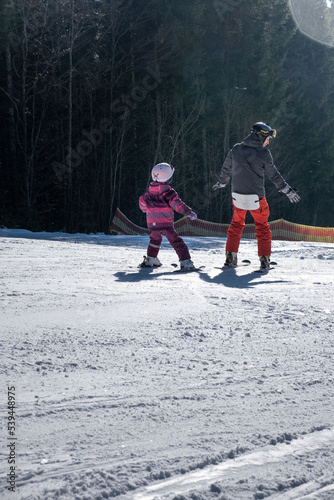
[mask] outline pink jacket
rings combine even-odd
[[[156,229],[161,230],[170,228],[174,223],[174,210],[186,216],[190,214],[192,210],[179,197],[177,193],[170,185],[153,181],[143,195],[139,199],[139,205],[141,210],[146,213],[148,229],[152,230]]]

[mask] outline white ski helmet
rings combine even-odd
[[[173,176],[174,172],[174,170],[173,166],[167,163],[160,163],[156,165],[152,168],[152,173],[151,173],[153,181],[161,182],[165,182],[169,180]]]

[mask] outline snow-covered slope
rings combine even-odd
[[[136,268],[146,251],[148,237],[33,233],[2,229],[0,233],[1,383],[0,496],[5,499],[82,500],[112,498],[140,500],[159,499],[304,499],[328,500],[334,498],[334,471],[333,308],[334,245],[317,243],[273,242],[273,260],[278,262],[277,268],[266,274],[253,273],[257,266],[256,241],[242,240],[239,259],[250,258],[252,266],[222,271],[214,268],[223,264],[224,239],[206,238],[186,238],[195,264],[207,266],[199,273],[173,273],[172,263],[177,261],[174,250],[164,241],[159,257],[164,266],[153,270]],[[6,476],[9,472],[7,388],[14,386],[16,399],[15,493],[7,490]]]

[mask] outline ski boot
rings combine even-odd
[[[194,263],[189,259],[185,260],[180,260],[180,270],[181,270],[185,271],[190,270],[195,268]]]
[[[144,260],[143,261],[139,266],[140,267],[159,267],[162,265],[158,258],[144,256]]]
[[[265,269],[270,267],[270,256],[261,256],[260,259],[260,265],[261,269]]]
[[[237,266],[237,254],[236,252],[232,252],[226,251],[226,262],[225,260],[224,266],[233,267],[233,266]]]

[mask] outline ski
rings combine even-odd
[[[224,265],[221,267],[215,267],[215,269],[221,269],[219,270],[230,269],[234,269],[238,267],[242,267],[249,266],[251,263],[251,261],[246,259],[241,262],[241,263],[234,265],[229,265],[231,266],[225,265]]]
[[[174,267],[178,267],[178,269],[172,272],[183,272],[185,273],[195,271],[199,271],[205,268],[205,266],[200,266],[190,269],[179,268],[179,267],[179,265],[175,263],[170,264]]]
[[[276,269],[274,268],[278,265],[277,264],[276,262],[271,262],[269,266],[265,268],[264,268],[261,267],[253,272],[260,273],[264,274],[271,270]]]
[[[162,267],[162,265],[160,266],[144,266],[140,264],[137,266],[135,266],[139,269],[151,269],[149,270],[156,269],[160,269],[158,268]]]
[[[198,267],[197,267],[189,269],[177,269],[172,272],[176,273],[188,273],[196,271],[200,271],[206,267],[204,266],[200,266]]]
[[[190,269],[184,269],[179,268],[174,270],[173,272],[176,273],[187,273],[196,271],[198,272],[205,268],[205,266],[200,266]],[[145,266],[139,265],[136,267],[137,270],[151,272],[154,270],[159,269],[163,266]],[[173,267],[178,267],[178,264],[172,264]],[[130,269],[133,269],[134,267],[130,266]]]

